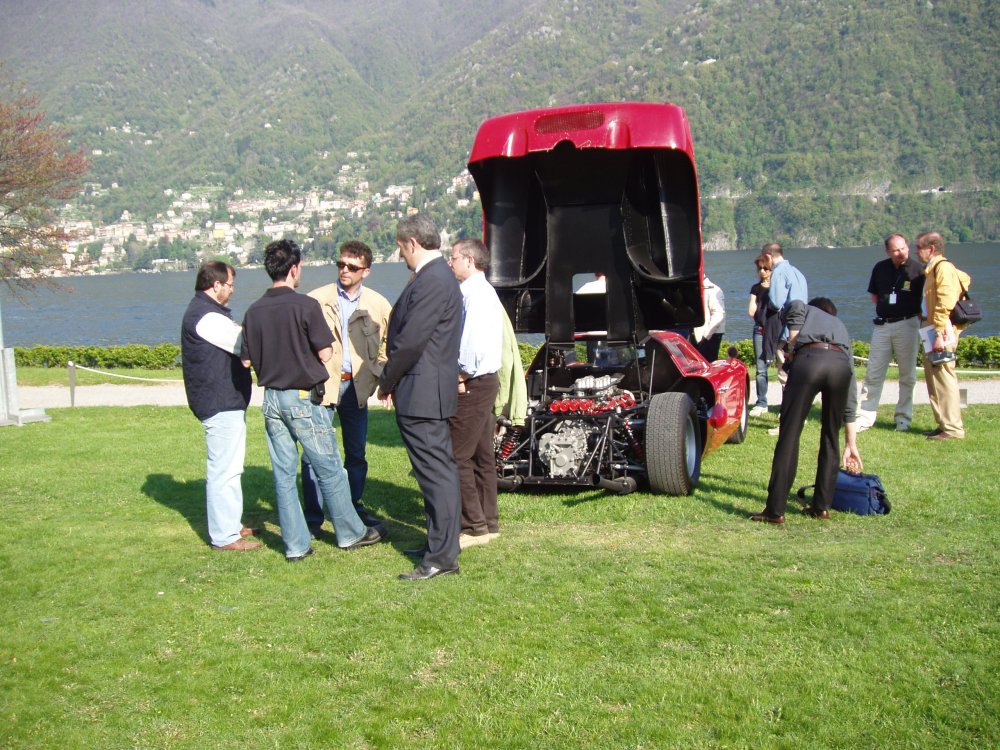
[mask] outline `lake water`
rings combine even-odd
[[[132,273],[62,279],[73,291],[40,290],[26,294],[24,302],[14,299],[8,289],[0,283],[3,346],[29,347],[36,345],[103,345],[178,343],[181,317],[193,294],[195,271],[159,273]],[[880,246],[867,248],[789,249],[785,257],[806,275],[811,296],[827,296],[836,303],[853,339],[869,340],[873,307],[866,289],[873,264],[886,256]],[[965,243],[948,246],[946,256],[973,277],[972,294],[985,311],[985,318],[970,329],[970,334],[982,337],[1000,335],[1000,243]],[[746,313],[750,286],[757,281],[753,261],[758,252],[732,252],[705,253],[705,271],[725,292],[727,317],[726,338],[732,340],[750,339],[751,325]],[[231,305],[238,321],[248,306],[271,285],[263,269],[239,269]],[[410,274],[403,263],[377,264],[366,283],[394,302]],[[300,290],[307,291],[336,280],[336,266],[306,266]]]

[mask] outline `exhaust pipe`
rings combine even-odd
[[[592,479],[594,486],[599,487],[607,491],[623,495],[633,493],[637,488],[637,484],[634,478],[626,476],[613,480],[606,479],[596,474]]]
[[[523,486],[523,477],[516,475],[512,477],[499,477],[497,481],[497,486],[499,490],[506,491],[517,491]]]

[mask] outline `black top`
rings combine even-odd
[[[273,287],[247,309],[243,325],[242,359],[252,361],[259,385],[280,390],[293,389],[307,390],[329,378],[328,373],[316,353],[332,344],[334,339],[333,334],[323,315],[321,305],[314,299],[297,293],[291,287]]]
[[[754,323],[757,328],[763,328],[768,311],[768,288],[764,287],[760,282],[751,286],[750,294],[756,298],[757,302],[756,310],[753,317]]]
[[[205,420],[221,412],[245,410],[250,400],[252,384],[250,373],[242,364],[239,357],[218,347],[199,336],[196,329],[198,322],[208,313],[217,313],[232,318],[230,309],[212,299],[203,291],[198,291],[190,302],[183,318],[181,336],[183,377],[189,407],[198,419]]]
[[[903,318],[920,314],[924,282],[923,265],[911,256],[901,268],[897,268],[888,257],[873,266],[868,292],[878,297],[876,305],[876,315],[881,318]],[[894,292],[896,296],[894,303],[890,302],[890,296]]]

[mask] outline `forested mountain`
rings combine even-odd
[[[123,187],[101,206],[105,211],[154,209],[162,189],[195,183],[279,189],[329,184],[349,152],[365,152],[372,181],[416,183],[433,199],[441,179],[461,171],[477,125],[486,117],[517,109],[602,100],[672,101],[686,108],[694,132],[703,197],[704,235],[713,247],[755,246],[773,237],[797,245],[869,244],[889,231],[942,227],[955,239],[1000,239],[1000,72],[1000,4],[992,0],[905,0],[834,2],[815,0],[496,0],[490,4],[466,0],[152,0],[1,0],[0,53],[10,74],[37,90],[54,120],[65,122],[88,149],[101,149],[92,177],[106,186],[113,180]]]

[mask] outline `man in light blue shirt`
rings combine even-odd
[[[806,304],[808,300],[808,287],[805,277],[800,271],[784,258],[781,246],[775,242],[763,245],[762,253],[770,257],[772,268],[771,280],[768,292],[769,306],[783,315],[794,300]],[[785,368],[786,358],[786,342],[789,336],[789,330],[786,325],[781,331],[780,340],[774,347],[776,357],[778,380],[783,390],[788,380],[788,374]],[[778,434],[778,428],[772,428],[768,432],[773,435]]]
[[[454,244],[449,262],[461,289],[463,301],[463,323],[459,354],[458,411],[449,421],[454,457],[458,466],[462,497],[462,520],[459,541],[461,548],[486,543],[499,536],[497,494],[497,480],[494,445],[495,419],[493,407],[499,390],[499,371],[502,364],[503,329],[503,307],[485,275],[490,259],[489,251],[479,239],[464,239]]]
[[[797,300],[807,304],[808,298],[808,288],[806,280],[802,273],[788,261],[784,259],[782,247],[777,243],[768,243],[763,248],[763,253],[769,255],[772,261],[772,272],[768,296],[771,307],[780,312],[784,312],[790,303]],[[787,337],[787,328],[782,336],[783,340]]]

